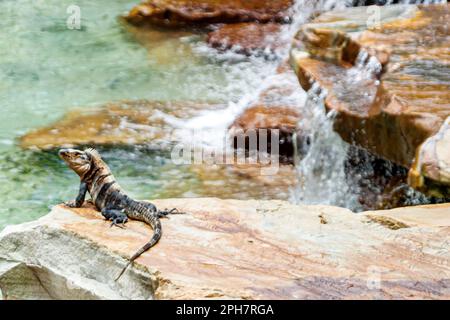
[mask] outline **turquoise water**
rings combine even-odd
[[[189,33],[152,31],[139,38],[118,18],[139,1],[117,0],[75,1],[81,10],[81,30],[71,30],[67,28],[66,21],[70,14],[65,11],[75,2],[71,0],[0,0],[0,108],[1,112],[0,143],[0,229],[9,224],[32,220],[46,213],[52,205],[74,198],[78,187],[77,179],[52,152],[37,152],[21,150],[16,143],[16,139],[30,130],[53,122],[75,107],[87,108],[122,99],[229,101],[237,100],[247,88],[258,84],[250,81],[258,71],[254,63],[244,59],[225,63],[207,54],[201,54],[192,49],[197,46],[201,49],[202,35]],[[134,196],[148,199],[160,197],[205,195],[190,190],[197,182],[195,174],[187,168],[171,166],[167,154],[138,150],[104,150],[104,155],[123,186]],[[237,71],[246,68],[246,77]]]
[[[60,117],[67,109],[112,101],[119,99],[176,99],[197,98],[208,99],[217,90],[192,90],[186,83],[208,83],[210,88],[220,87],[223,83],[222,69],[206,62],[194,63],[194,56],[184,56],[180,63],[169,65],[160,65],[156,59],[152,59],[145,48],[135,41],[116,18],[131,7],[137,1],[78,1],[81,11],[81,30],[69,30],[66,25],[67,14],[66,9],[74,1],[42,1],[20,0],[18,1],[0,1],[0,8],[0,102],[3,113],[0,140],[2,146],[11,144],[11,134],[20,135],[30,128],[47,123]],[[177,38],[171,40],[169,33],[167,41],[176,42],[175,46],[182,47],[183,43]],[[154,43],[154,47],[164,45],[164,41]],[[166,54],[177,55],[177,49]]]
[[[0,7],[0,231],[4,226],[35,219],[47,213],[52,206],[74,198],[78,190],[78,178],[58,158],[55,151],[45,152],[19,149],[16,140],[26,132],[52,123],[74,108],[91,108],[121,100],[204,101],[218,103],[226,108],[210,110],[193,118],[177,122],[191,129],[213,129],[217,132],[206,137],[205,144],[219,142],[222,132],[244,108],[259,98],[260,91],[284,83],[283,76],[277,78],[276,69],[282,59],[267,60],[262,57],[244,57],[229,52],[220,54],[208,48],[204,41],[205,35],[191,31],[136,30],[118,18],[139,1],[133,0],[80,0],[76,2],[81,12],[81,27],[79,31],[67,28],[67,8],[75,3],[71,0],[2,0]],[[241,168],[196,166],[176,166],[171,162],[169,152],[155,151],[132,146],[99,150],[122,185],[133,197],[144,199],[175,197],[215,196],[223,198],[247,199],[251,198],[278,199],[345,206],[359,211],[359,204],[352,200],[364,195],[365,189],[351,187],[362,177],[358,174],[346,182],[344,167],[346,148],[339,136],[333,132],[327,120],[328,127],[321,122],[315,125],[319,137],[317,145],[299,166],[300,176],[291,168],[275,177],[275,181],[267,181]],[[299,106],[309,126],[316,121],[307,114],[324,112],[320,104],[303,104],[307,94],[300,90],[285,99]],[[299,26],[313,10],[312,2],[301,2],[295,22],[280,34],[290,39]],[[383,187],[372,186],[370,174],[367,179],[372,197],[382,195]],[[424,203],[412,194],[413,204]],[[309,179],[300,188],[295,188],[295,184]],[[279,57],[288,56],[286,50]],[[361,170],[370,172],[370,167]]]

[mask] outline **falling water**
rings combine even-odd
[[[244,57],[231,51],[220,53],[202,44],[196,46],[196,52],[216,60],[220,60],[238,72],[241,76],[246,78],[247,89],[245,94],[235,101],[231,100],[226,108],[222,110],[209,111],[182,124],[182,128],[208,133],[196,137],[203,146],[211,146],[222,149],[224,141],[223,137],[232,121],[249,106],[255,105],[263,92],[272,87],[298,87],[298,90],[293,90],[290,94],[277,96],[277,105],[300,107],[303,118],[300,128],[310,128],[311,148],[307,156],[298,164],[299,180],[299,187],[293,190],[291,198],[294,202],[321,203],[344,206],[354,208],[356,196],[348,197],[348,188],[345,181],[344,167],[343,163],[347,152],[347,146],[332,129],[332,114],[325,115],[323,104],[323,94],[317,93],[316,86],[307,94],[301,89],[295,76],[291,73],[278,73],[277,69],[282,61],[288,60],[291,40],[302,24],[308,21],[315,12],[348,6],[349,2],[333,0],[297,0],[292,9],[294,13],[291,24],[283,26],[279,34],[278,40],[286,45],[278,47],[275,53],[276,59],[269,60],[259,56]],[[181,139],[185,138],[187,143],[191,143],[192,136],[183,133],[179,135]],[[363,58],[361,64],[368,64]],[[240,72],[245,69],[245,73]]]
[[[292,200],[297,203],[320,204],[325,204],[343,206],[357,211],[363,209],[358,199],[362,192],[356,179],[364,179],[360,176],[349,178],[345,171],[345,165],[348,155],[349,147],[332,128],[335,115],[333,111],[327,113],[323,102],[327,93],[320,88],[318,84],[314,83],[308,92],[306,102],[302,108],[302,115],[306,115],[299,123],[300,128],[309,130],[308,135],[309,150],[303,158],[299,159],[299,155],[295,156],[300,185],[292,192]],[[359,83],[363,81],[379,78],[382,68],[381,63],[374,57],[369,55],[367,51],[361,50],[355,62],[355,66],[348,70],[345,82]],[[410,204],[426,203],[428,199],[405,184],[401,184],[391,192],[396,192],[400,189],[405,189],[405,205]],[[429,4],[447,2],[446,1],[397,1],[401,3],[418,3]],[[369,177],[369,172],[373,171],[368,160],[363,169]],[[373,191],[381,194],[382,190],[373,190]],[[384,3],[392,3],[395,1],[384,1]],[[347,5],[352,3],[347,0]],[[362,0],[359,4],[365,4]],[[330,1],[328,5],[334,5]],[[380,84],[377,80],[374,84]],[[353,0],[353,5],[357,4]],[[352,87],[350,83],[346,85]]]
[[[240,86],[245,83],[246,87],[245,94],[241,96],[238,100],[232,100],[228,101],[228,107],[222,110],[206,112],[200,116],[192,119],[183,125],[184,128],[199,130],[209,130],[214,129],[214,131],[223,133],[237,116],[258,100],[262,92],[273,86],[279,86],[290,81],[282,74],[277,73],[277,69],[283,60],[287,60],[289,53],[291,40],[301,25],[307,21],[313,14],[319,10],[330,10],[334,8],[342,8],[348,5],[345,1],[331,0],[296,0],[292,8],[293,14],[293,19],[291,23],[283,26],[280,30],[278,40],[284,44],[276,49],[274,59],[267,59],[267,57],[255,56],[246,57],[235,53],[231,50],[224,53],[218,52],[204,43],[198,43],[194,49],[198,54],[208,56],[210,59],[222,61],[226,67],[231,69],[240,74],[238,76],[234,73],[230,73],[233,78],[243,78],[246,80],[238,82]],[[284,97],[287,101],[279,101],[280,104],[287,103],[287,105],[300,105],[304,104],[306,94],[300,88],[299,91],[288,97]],[[203,143],[212,145],[223,142],[219,136],[209,135]],[[232,86],[225,90],[231,92],[236,88]],[[234,80],[229,82],[233,84]]]
[[[308,137],[309,147],[307,154],[297,163],[297,168],[299,180],[298,187],[293,191],[292,200],[297,203],[318,204],[336,205],[354,209],[357,208],[357,196],[351,193],[350,186],[347,185],[344,167],[348,147],[333,129],[334,112],[325,113],[324,100],[326,96],[326,91],[322,90],[316,82],[307,93],[307,100],[303,109],[307,116],[302,119],[299,125],[310,129]]]
[[[346,178],[345,165],[348,150],[348,146],[333,129],[334,113],[325,113],[324,100],[325,94],[316,83],[308,93],[304,92],[301,88],[286,96],[278,96],[277,105],[292,106],[299,107],[302,118],[299,127],[308,132],[309,152],[297,162],[298,180],[298,186],[291,193],[292,202],[315,203],[344,206],[356,210],[361,208],[357,200],[359,192],[358,187]],[[207,132],[202,138],[201,144],[223,148],[223,135],[233,120],[247,108],[253,105],[260,99],[261,93],[274,86],[279,87],[292,85],[292,77],[284,73],[278,73],[277,69],[282,61],[286,60],[289,54],[291,40],[302,24],[308,21],[317,12],[364,4],[362,1],[314,0],[296,0],[292,8],[293,14],[292,22],[282,27],[277,40],[286,45],[278,47],[275,52],[275,58],[268,59],[257,55],[245,57],[232,51],[222,53],[210,48],[205,44],[198,44],[195,49],[197,53],[222,62],[233,70],[240,73],[239,77],[244,77],[244,81],[240,81],[239,85],[246,84],[245,94],[238,99],[228,101],[227,107],[222,110],[209,111],[182,124],[182,128]],[[360,51],[355,67],[349,71],[349,78],[354,81],[377,78],[381,70],[381,65],[375,57],[371,57],[366,51]],[[444,1],[415,1],[415,3],[438,3]],[[379,3],[388,4],[396,2],[389,0]],[[400,3],[412,3],[412,1],[396,1]],[[234,89],[229,87],[230,92]]]

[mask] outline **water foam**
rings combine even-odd
[[[231,94],[237,87],[245,92],[238,100],[231,100],[227,102],[227,107],[221,110],[208,111],[183,123],[182,127],[198,131],[207,130],[208,134],[203,136],[201,144],[209,146],[218,146],[224,142],[223,136],[234,119],[247,108],[257,102],[262,92],[273,86],[281,87],[284,81],[288,81],[284,73],[277,73],[277,69],[281,62],[288,58],[291,40],[299,28],[316,12],[338,9],[358,4],[351,0],[346,1],[328,0],[296,0],[292,8],[293,12],[293,22],[282,27],[278,38],[284,45],[275,50],[275,59],[269,59],[259,56],[245,57],[230,50],[224,53],[219,52],[203,43],[197,44],[194,50],[199,54],[222,63],[232,71],[227,74],[229,86],[223,90]],[[324,105],[324,98],[326,93],[321,90],[316,83],[307,94],[299,86],[299,90],[286,97],[281,95],[279,105],[297,105],[302,115],[300,127],[309,133],[309,150],[305,157],[297,160],[298,182],[298,187],[292,190],[291,201],[296,203],[321,204],[337,205],[359,210],[360,206],[357,200],[359,191],[353,182],[348,182],[345,172],[345,163],[347,155],[348,146],[333,129],[333,120],[335,115],[331,112],[327,114]],[[355,67],[352,71],[354,77],[374,78],[378,76],[381,71],[381,65],[376,58],[369,56],[367,52],[361,51]],[[413,2],[426,4],[446,2],[441,0],[419,1],[406,1],[398,1],[405,4]],[[388,5],[394,1],[387,0]]]

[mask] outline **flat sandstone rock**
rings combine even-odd
[[[161,208],[177,207],[188,213],[163,220],[164,236],[158,245],[140,257],[118,282],[113,282],[130,255],[149,239],[152,230],[141,222],[130,221],[125,229],[111,228],[91,206],[73,210],[58,205],[47,215],[37,221],[8,227],[0,234],[0,287],[6,299],[46,298],[61,299],[201,299],[227,298],[248,299],[401,299],[421,298],[450,299],[450,255],[448,248],[450,229],[450,205],[413,208],[423,211],[423,217],[410,225],[407,208],[403,209],[398,221],[396,211],[378,212],[379,219],[373,219],[373,214],[355,214],[346,209],[323,206],[297,206],[281,201],[245,201],[210,199],[172,199],[153,201]],[[439,218],[438,224],[426,220]]]

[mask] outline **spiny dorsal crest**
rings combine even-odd
[[[103,172],[111,172],[111,171],[107,164],[104,162],[99,153],[96,149],[92,148],[88,148],[83,151],[91,156],[91,163],[98,168],[103,168]]]
[[[100,157],[100,153],[98,153],[98,151],[93,148],[88,148],[83,151],[87,153],[88,153],[93,157],[98,158],[102,158]]]
[[[96,149],[92,148],[88,148],[84,150],[84,152],[90,155],[93,159],[97,160],[101,160],[101,157],[99,153]]]

